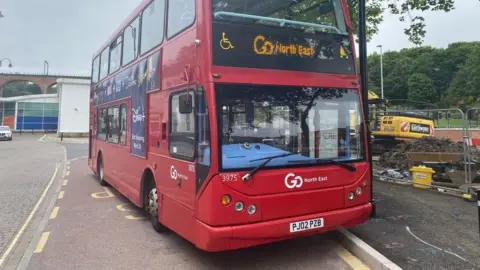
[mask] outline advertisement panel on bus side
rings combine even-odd
[[[131,154],[141,157],[146,157],[146,114],[147,110],[146,105],[146,95],[148,91],[151,91],[159,88],[159,72],[160,54],[158,50],[150,56],[115,75],[101,83],[97,84],[94,90],[94,104],[97,106],[116,101],[125,98],[131,98],[131,133],[130,142]]]

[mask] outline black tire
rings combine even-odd
[[[98,177],[100,181],[101,182],[99,182],[101,186],[106,186],[109,184],[105,181],[104,177],[103,160],[101,154],[98,159],[97,168],[98,173]]]
[[[148,189],[146,196],[147,196],[145,208],[147,209],[147,214],[151,222],[153,229],[157,232],[162,233],[166,231],[167,231],[167,229],[159,220],[158,214],[159,208],[159,202],[157,190],[155,184],[151,184]]]

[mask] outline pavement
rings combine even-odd
[[[157,234],[140,211],[112,188],[99,186],[98,180],[87,166],[88,144],[65,141],[60,143],[47,140],[42,135],[26,137],[25,133],[22,138],[1,146],[6,148],[1,153],[9,160],[1,168],[2,176],[0,184],[12,184],[13,177],[4,177],[3,171],[15,177],[15,171],[10,169],[20,164],[27,169],[24,177],[38,185],[37,191],[23,211],[24,215],[19,216],[10,208],[20,200],[9,199],[10,206],[2,209],[1,215],[7,215],[10,225],[2,227],[9,237],[5,242],[8,250],[1,250],[0,255],[4,260],[0,265],[0,270],[26,269],[214,269],[370,269],[367,265],[340,244],[335,234],[325,234],[228,252],[208,253],[200,250],[174,233]],[[17,197],[24,194],[23,189],[13,189],[9,186],[9,191],[5,193]],[[31,183],[25,183],[25,189],[35,185]],[[16,152],[15,159],[6,157]],[[33,159],[21,160],[31,155]]]
[[[445,195],[433,191],[423,190],[401,185],[379,181],[374,181],[374,196],[377,201],[377,217],[360,226],[350,230],[350,231],[403,269],[480,269],[480,244],[477,205],[455,196]]]
[[[12,141],[0,141],[0,265],[5,261],[4,254],[8,253],[12,255],[13,247],[12,242],[19,243],[20,237],[18,233],[20,230],[30,238],[33,233],[27,226],[27,220],[32,220],[37,209],[36,207],[46,188],[52,181],[52,177],[61,163],[64,159],[64,148],[60,145],[55,145],[45,144],[39,141],[41,135],[21,134],[23,135],[15,134]]]

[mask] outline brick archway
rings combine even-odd
[[[10,82],[17,81],[29,81],[34,83],[38,85],[41,89],[41,94],[46,94],[48,88],[56,83],[57,79],[62,78],[85,79],[89,79],[90,77],[81,76],[61,75],[48,75],[30,74],[8,73],[0,73],[0,97],[4,96],[3,95],[3,90],[5,85]]]

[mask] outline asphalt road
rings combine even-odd
[[[402,268],[407,269],[480,269],[480,242],[478,228],[477,208],[476,203],[468,202],[460,198],[405,186],[375,181],[374,186],[374,194],[378,204],[377,212],[378,216],[363,225],[350,230],[356,235]]]
[[[207,253],[200,250],[174,233],[158,234],[152,228],[141,212],[120,195],[112,189],[105,189],[98,184],[97,178],[93,176],[87,165],[86,158],[70,162],[67,179],[62,184],[60,194],[54,205],[51,215],[39,241],[28,248],[34,251],[27,269],[37,270],[48,269],[215,269],[364,269],[357,258],[350,254],[328,234],[294,240],[234,251],[218,253]]]
[[[56,165],[64,160],[64,150],[62,145],[46,143],[38,141],[41,135],[21,134],[14,134],[14,139],[11,141],[0,141],[0,259],[7,249],[17,233],[25,222],[32,211],[53,175]]]
[[[62,143],[63,146],[65,146],[67,153],[67,159],[69,160],[83,158],[88,157],[88,144],[86,143]]]

